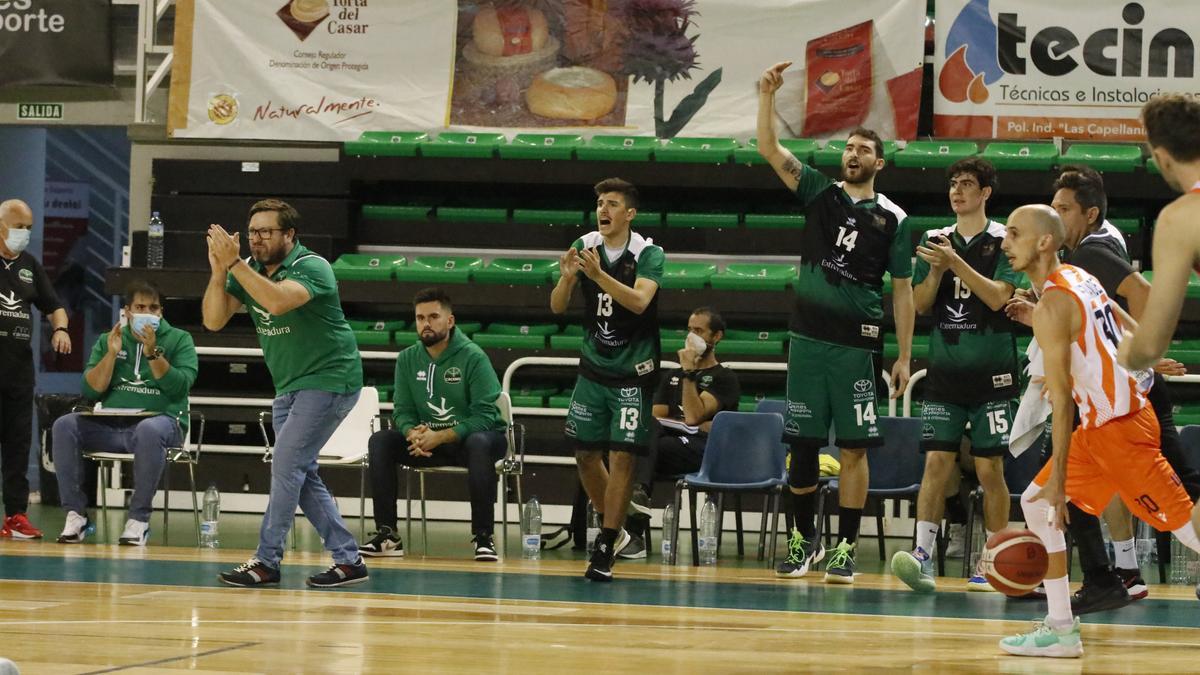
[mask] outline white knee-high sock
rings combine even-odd
[[[1063,554],[1066,548],[1065,537],[1063,532],[1050,524],[1051,506],[1043,499],[1033,499],[1041,487],[1032,482],[1022,495],[1021,504],[1028,527],[1041,539],[1049,554]],[[1073,621],[1070,600],[1068,580],[1066,575],[1056,578],[1048,578],[1043,581],[1047,595],[1048,613],[1052,626],[1060,628],[1070,625]]]

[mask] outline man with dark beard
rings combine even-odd
[[[790,62],[781,62],[765,70],[760,79],[757,130],[759,151],[804,207],[808,222],[802,233],[794,309],[791,316],[784,442],[790,447],[789,479],[796,527],[789,542],[789,555],[776,571],[781,576],[800,577],[824,557],[824,550],[815,539],[815,496],[819,477],[818,456],[833,424],[841,459],[838,545],[826,566],[826,583],[853,584],[854,552],[869,481],[866,449],[884,443],[876,419],[875,383],[880,371],[876,361],[884,333],[882,301],[884,273],[890,273],[893,284],[893,305],[899,354],[890,375],[894,396],[902,394],[909,378],[914,313],[912,248],[905,212],[874,188],[874,176],[884,165],[882,139],[873,131],[859,127],[849,134],[842,157],[840,182],[836,183],[798,160],[779,143],[774,126],[775,97]]]
[[[502,388],[485,351],[456,329],[450,297],[441,289],[431,288],[418,292],[414,298],[415,325],[421,341],[400,352],[395,366],[394,428],[373,433],[368,443],[376,533],[358,549],[365,556],[403,556],[403,544],[397,533],[396,495],[397,489],[396,463],[414,467],[458,466],[467,468],[476,561],[497,561],[494,540],[494,505],[497,494],[496,462],[506,453],[505,425],[495,404]]]
[[[278,585],[285,541],[299,505],[334,558],[332,567],[307,579],[308,586],[332,587],[365,582],[368,571],[328,489],[317,473],[317,455],[359,399],[363,380],[361,361],[354,336],[343,314],[336,280],[329,262],[301,244],[296,237],[301,219],[294,208],[281,200],[269,199],[257,202],[250,208],[247,236],[252,255],[245,259],[239,258],[239,232],[231,235],[219,225],[211,225],[206,237],[211,274],[202,302],[203,323],[208,330],[220,331],[239,308],[247,306],[277,393],[272,406],[272,423],[275,433],[269,501],[261,526],[259,547],[250,561],[218,576],[221,582],[239,587]]]

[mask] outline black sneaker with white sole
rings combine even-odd
[[[271,568],[257,558],[252,558],[245,563],[228,572],[219,573],[218,580],[228,585],[240,587],[252,587],[274,585],[278,585],[280,578],[280,571],[276,568]]]
[[[384,526],[377,532],[373,532],[369,540],[358,547],[360,555],[371,557],[403,557],[405,553],[401,538],[389,527]]]
[[[1145,581],[1140,574],[1140,570],[1136,569],[1115,568],[1115,572],[1120,577],[1132,600],[1139,600],[1148,597],[1148,587]]]
[[[615,557],[631,542],[631,537],[623,527],[617,534],[615,542],[609,545],[603,532],[598,535],[595,542],[591,559],[584,576],[592,581],[605,582],[611,582],[613,578],[612,573],[612,567]]]
[[[631,534],[629,544],[617,555],[621,558],[626,559],[647,559],[647,551],[645,541],[643,537],[639,535]]]
[[[474,545],[474,561],[495,562],[498,558],[492,534],[478,533],[473,537]]]
[[[309,587],[330,588],[356,584],[367,581],[369,577],[367,568],[361,557],[353,564],[334,564],[323,572],[308,577],[306,582]]]

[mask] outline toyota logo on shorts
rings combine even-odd
[[[620,393],[623,398],[632,398],[637,396],[640,392],[639,388],[633,387],[627,388],[622,388]]]
[[[872,385],[871,381],[867,379],[860,379],[854,383],[854,388],[857,393],[865,393],[869,391]]]

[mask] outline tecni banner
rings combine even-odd
[[[936,19],[934,129],[937,136],[967,137],[1141,140],[1145,136],[1138,118],[1141,107],[1153,97],[1170,92],[1200,97],[1200,84],[1196,71],[1196,41],[1200,34],[1200,4],[1192,0],[1160,0],[1136,2],[1125,0],[1089,0],[1085,6],[1076,2],[1047,3],[1040,0],[938,0]]]
[[[113,66],[110,21],[110,0],[0,0],[0,65],[0,87],[47,85],[111,86],[113,82]]]

